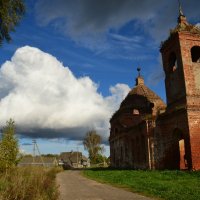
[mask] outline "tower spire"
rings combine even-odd
[[[178,0],[179,6],[179,17],[182,16],[184,16],[181,4],[180,0]]]
[[[138,73],[138,77],[140,77],[141,76],[140,71],[141,71],[141,67],[138,67],[137,69]]]
[[[179,6],[179,10],[178,23],[180,26],[185,26],[187,23],[188,25],[187,20],[184,14],[183,15],[182,5],[181,7],[181,2],[182,1],[178,0]]]
[[[138,77],[136,79],[136,86],[139,85],[144,85],[144,80],[142,76],[141,75],[141,67],[138,67],[137,69],[138,73]]]

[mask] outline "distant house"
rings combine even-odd
[[[21,159],[21,160],[18,164],[18,166],[29,166],[33,165],[36,166],[40,166],[51,167],[58,166],[58,162],[56,158],[54,157],[46,157],[34,156],[36,157],[30,156],[26,156]]]
[[[59,163],[62,163],[69,166],[69,167],[76,168],[89,167],[90,165],[89,159],[83,155],[82,156],[82,152],[75,152],[71,151],[73,152],[62,152],[60,155]]]

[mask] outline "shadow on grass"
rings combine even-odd
[[[94,180],[99,181],[103,183],[108,183],[114,186],[126,188],[131,191],[155,198],[169,200],[195,200],[200,199],[200,181],[199,183],[200,175],[200,171],[192,171],[170,170],[141,170],[127,169],[105,168],[91,168],[87,169],[83,172],[85,176]]]

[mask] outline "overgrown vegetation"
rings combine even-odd
[[[43,167],[21,167],[17,168],[17,166],[15,169],[6,174],[0,174],[0,199],[5,200],[57,200],[59,195],[57,185],[56,187],[55,179],[57,171],[57,169],[55,168],[48,169]]]
[[[200,172],[172,171],[146,171],[138,170],[140,171],[134,170],[108,170],[94,169],[92,170],[84,170],[84,174],[88,177],[102,182],[109,183],[116,186],[127,188],[134,192],[141,193],[148,196],[155,197],[160,199],[171,200],[195,200],[200,199]]]
[[[17,164],[20,158],[18,140],[15,135],[15,125],[14,120],[10,119],[5,126],[2,131],[2,136],[0,142],[0,200],[56,200],[58,197],[58,189],[56,186],[55,179],[58,169],[54,168],[48,168],[32,166],[24,167],[17,167]]]
[[[2,131],[2,135],[0,143],[0,172],[4,172],[7,173],[7,170],[11,170],[12,168],[16,166],[19,159],[19,150],[18,141],[16,137],[15,136],[15,124],[13,120],[11,118],[8,122],[7,120],[6,126],[5,126]]]

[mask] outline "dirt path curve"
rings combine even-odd
[[[59,173],[57,176],[57,182],[59,186],[60,194],[60,199],[58,200],[149,200],[151,199],[140,195],[129,192],[122,189],[117,188],[104,184],[99,183],[92,180],[90,180],[80,175],[80,171],[66,171]]]

